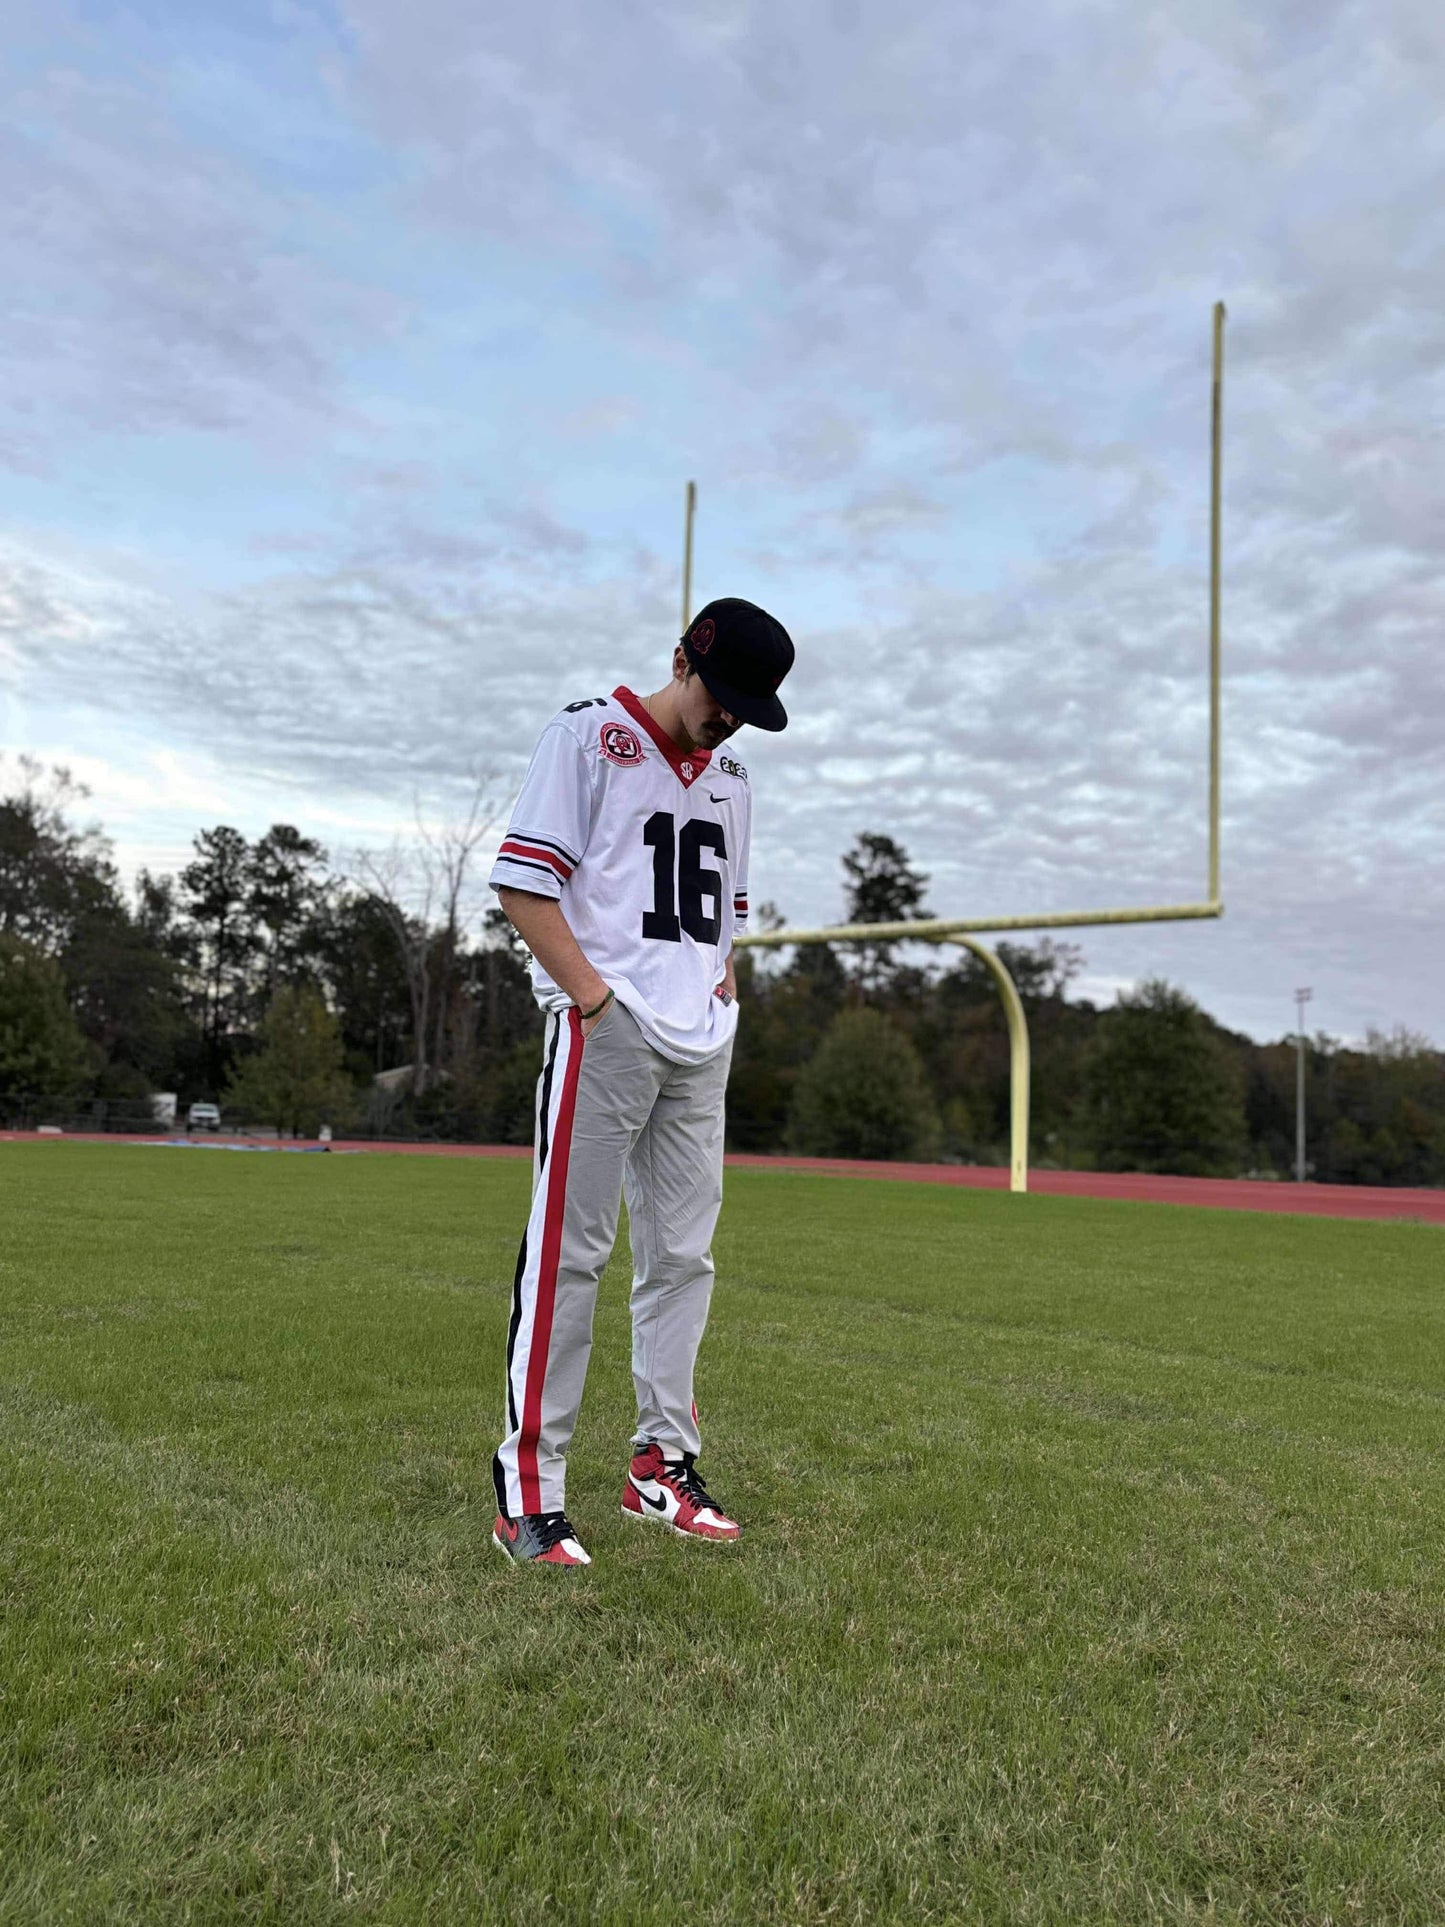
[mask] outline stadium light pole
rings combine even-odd
[[[1296,1181],[1302,1183],[1306,1180],[1305,1057],[1305,1006],[1313,997],[1312,988],[1297,988],[1294,994],[1297,1007],[1296,1046],[1297,1050],[1296,1131]]]

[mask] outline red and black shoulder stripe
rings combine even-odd
[[[554,839],[530,833],[510,832],[499,848],[499,858],[517,866],[535,869],[541,873],[552,875],[565,882],[570,878],[579,859]]]

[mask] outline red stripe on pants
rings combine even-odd
[[[524,1514],[541,1512],[537,1449],[542,1420],[542,1399],[554,1312],[570,1146],[582,1052],[580,1017],[575,1007],[566,1012],[570,1031],[568,1061],[549,1149],[546,1178],[547,1190],[542,1247],[540,1256],[521,1425],[517,1449],[517,1466]]]

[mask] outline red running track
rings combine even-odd
[[[1149,1174],[1030,1170],[1029,1189],[1036,1194],[1177,1204],[1193,1206],[1364,1219],[1402,1219],[1445,1224],[1445,1189],[1340,1186],[1240,1179],[1211,1179]],[[784,1168],[855,1177],[903,1179],[1006,1191],[1009,1173],[1001,1168],[746,1156],[734,1155],[727,1160],[730,1165],[758,1168]]]
[[[1030,1190],[1038,1194],[1361,1219],[1401,1219],[1445,1225],[1445,1189],[1334,1186],[1253,1180],[1206,1179],[1158,1175],[1037,1170],[1030,1173]],[[913,1181],[998,1190],[1008,1189],[1008,1172],[1000,1168],[730,1154],[726,1161],[730,1168],[791,1171],[852,1178]],[[528,1147],[358,1141],[336,1141],[336,1152],[525,1159],[533,1155]],[[66,1139],[40,1138],[33,1132],[0,1132],[0,1141],[126,1143],[163,1146],[177,1140],[76,1134]],[[241,1140],[203,1139],[195,1142],[210,1149],[237,1143],[241,1148],[262,1148]]]

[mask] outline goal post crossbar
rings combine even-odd
[[[947,942],[971,935],[1032,931],[1038,929],[1072,928],[1217,919],[1224,914],[1222,901],[1189,904],[960,919],[926,919],[881,923],[864,923],[805,929],[782,928],[741,934],[734,940],[738,947],[783,947],[795,944],[894,942],[898,941]]]

